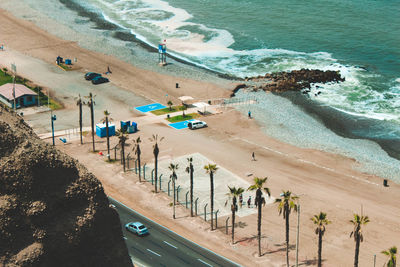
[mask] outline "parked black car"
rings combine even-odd
[[[101,76],[98,76],[92,79],[92,81],[93,84],[100,84],[104,83],[109,82],[109,79]]]
[[[96,77],[102,76],[100,75],[102,74],[91,72],[87,72],[89,73],[86,73],[84,77],[85,77],[86,80],[91,80],[95,78]]]

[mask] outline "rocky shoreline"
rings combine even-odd
[[[289,91],[300,91],[304,89],[311,89],[311,84],[318,83],[341,82],[345,81],[345,78],[341,77],[340,72],[328,70],[329,71],[324,71],[316,69],[312,70],[306,69],[302,69],[300,70],[294,70],[290,72],[286,72],[268,73],[263,76],[259,76],[255,77],[245,78],[246,83],[242,83],[237,85],[232,91],[231,97],[235,96],[236,92],[241,89],[245,88],[250,89],[254,91],[261,90],[279,93]]]

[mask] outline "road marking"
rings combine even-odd
[[[161,255],[149,249],[146,250],[148,251],[160,257],[161,257]]]
[[[213,267],[213,265],[211,265],[204,261],[200,259],[197,260],[199,261],[206,265]]]
[[[198,247],[199,248],[209,252],[210,253],[218,257],[223,259],[228,262],[236,266],[240,266],[238,267],[242,266],[225,257],[216,253],[211,250],[201,246],[198,244],[180,235],[173,231],[149,218],[144,216],[131,208],[122,203],[115,199],[110,196],[108,196],[108,198],[129,210],[133,213],[139,216],[145,220],[147,220],[162,228],[166,231],[180,237],[181,238],[186,241]]]
[[[171,244],[166,241],[163,241],[163,242],[172,247],[176,249],[179,249],[177,247]]]

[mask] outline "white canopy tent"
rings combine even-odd
[[[183,102],[190,100],[193,100],[194,98],[190,96],[181,96],[177,98]]]
[[[195,102],[197,103],[193,103],[192,105],[200,109],[203,109],[203,111],[201,112],[205,113],[206,111],[207,106],[211,106],[210,105],[204,102]]]

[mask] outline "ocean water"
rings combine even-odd
[[[240,77],[253,76],[276,71],[285,71],[302,68],[312,68],[338,70],[346,77],[346,83],[326,85],[317,89],[323,93],[316,100],[344,111],[373,118],[400,121],[400,1],[344,0],[323,1],[317,0],[306,1],[288,0],[239,0],[235,1],[219,0],[171,0],[167,1],[149,0],[87,0],[88,5],[99,9],[106,19],[130,30],[142,40],[154,46],[165,40],[169,51],[185,59],[213,70]]]
[[[167,0],[23,0],[17,1],[3,0],[0,6],[23,18],[28,19],[50,32],[66,39],[78,41],[83,47],[114,55],[137,66],[181,76],[196,74],[197,79],[219,80],[214,74],[198,71],[194,65],[219,73],[241,78],[279,71],[287,71],[303,68],[316,68],[324,70],[340,70],[346,81],[339,84],[315,84],[307,99],[292,97],[285,99],[268,95],[263,98],[259,96],[259,104],[253,108],[266,133],[287,142],[304,147],[312,147],[344,154],[366,163],[368,171],[400,181],[397,175],[400,153],[400,0],[377,1],[369,0],[310,0],[306,1],[290,0]],[[164,69],[155,67],[158,56],[155,49],[160,42],[166,42],[169,55],[192,64],[184,67],[176,61]],[[268,116],[271,98],[287,108],[281,110],[281,116]],[[356,149],[357,139],[365,140],[368,150]],[[285,132],[269,125],[285,125]],[[240,107],[244,114],[249,107]],[[301,121],[303,127],[291,122]],[[371,154],[368,160],[362,154]],[[312,131],[319,132],[316,136],[311,135]],[[49,23],[48,18],[58,23]],[[316,97],[316,91],[322,92]]]

